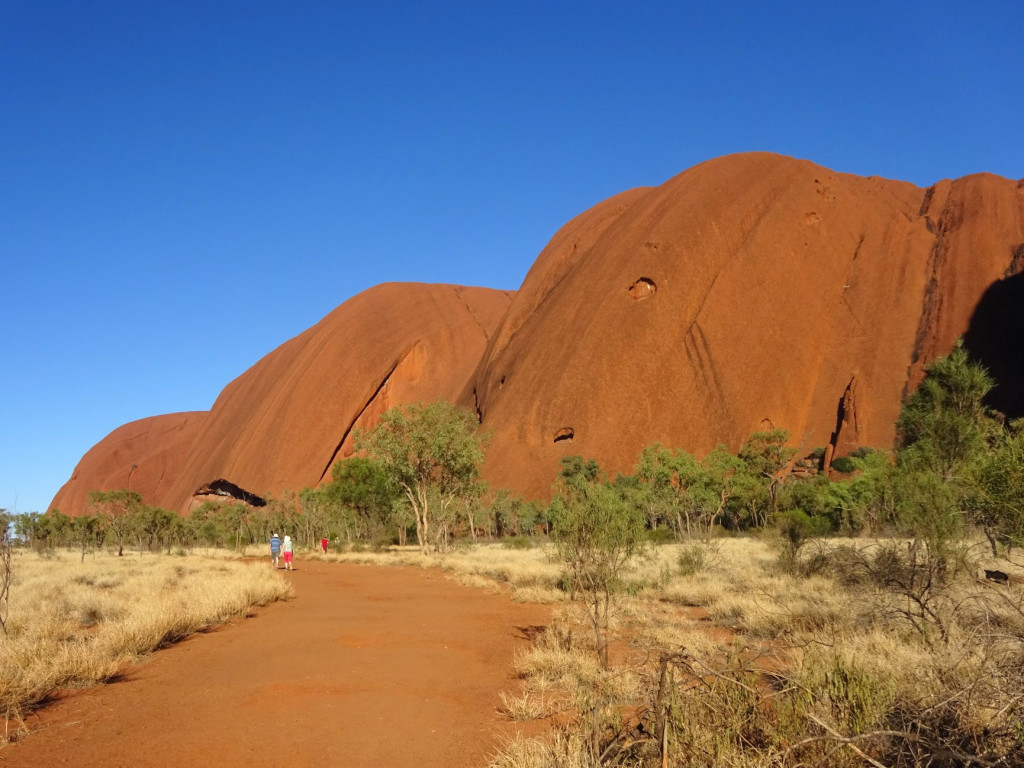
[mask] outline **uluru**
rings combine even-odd
[[[384,284],[349,299],[312,328],[277,348],[224,388],[210,411],[158,416],[119,427],[87,452],[50,505],[72,515],[83,512],[89,490],[132,487],[150,504],[185,511],[206,493],[220,492],[255,500],[322,482],[334,462],[352,454],[352,429],[370,426],[389,406],[445,398],[471,408],[492,436],[484,474],[493,488],[505,487],[529,497],[548,497],[562,456],[576,454],[595,458],[608,472],[630,472],[641,448],[657,441],[703,454],[720,442],[735,450],[753,431],[786,428],[794,448],[843,456],[861,445],[891,448],[901,399],[917,385],[928,362],[948,351],[959,335],[996,376],[996,405],[1010,417],[1024,414],[1024,365],[1011,329],[1020,328],[1024,271],[1024,183],[982,173],[921,188],[910,183],[834,172],[810,162],[764,152],[710,159],[655,187],[628,190],[599,204],[562,226],[541,253],[517,291],[444,285]]]

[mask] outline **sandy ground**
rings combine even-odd
[[[319,766],[455,768],[484,765],[502,739],[513,736],[517,726],[498,713],[500,691],[517,689],[512,666],[515,649],[528,647],[528,637],[550,619],[546,606],[516,604],[506,595],[494,595],[453,583],[437,570],[299,562],[291,575],[297,597],[260,610],[257,616],[181,642],[132,668],[116,683],[66,695],[27,721],[34,733],[0,751],[0,766],[102,766],[106,768],[164,766]]]

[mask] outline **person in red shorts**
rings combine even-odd
[[[321,539],[321,543],[322,553],[326,554],[328,550],[328,538],[325,537]]]
[[[286,535],[283,544],[283,557],[286,570],[293,570],[292,564],[293,560],[293,547],[291,539],[289,535]]]

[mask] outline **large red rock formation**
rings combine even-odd
[[[315,485],[327,475],[334,460],[352,454],[352,429],[373,425],[380,414],[392,405],[457,397],[481,355],[490,334],[510,304],[512,292],[442,285],[382,284],[347,301],[314,326],[271,352],[224,389],[208,413],[177,414],[147,419],[117,429],[88,452],[50,506],[71,513],[82,513],[88,490],[126,487],[129,467],[136,463],[131,485],[149,503],[186,511],[194,495],[210,489],[264,496]],[[163,444],[170,428],[184,422],[170,452]],[[160,484],[149,485],[150,475],[161,476]]]
[[[486,473],[493,484],[514,487],[528,494],[548,495],[562,455],[594,456],[605,469],[630,472],[640,448],[656,441],[703,453],[721,441],[735,450],[752,431],[771,426],[786,428],[806,451],[831,444],[842,454],[860,443],[891,448],[901,396],[918,382],[925,364],[948,349],[967,326],[986,287],[1022,267],[1019,248],[1024,241],[1024,191],[1019,183],[985,174],[939,183],[926,190],[907,183],[836,173],[807,162],[766,153],[724,157],[698,165],[656,188],[634,190],[607,201],[567,224],[540,255],[495,334],[462,399],[480,410],[483,426],[495,431]]]
[[[71,477],[58,492],[48,508],[76,515],[86,512],[89,492],[95,490],[129,489],[137,492],[150,504],[169,505],[171,483],[186,460],[208,412],[184,412],[145,418],[120,426],[89,450],[74,469]]]
[[[133,483],[150,501],[185,510],[192,495],[218,481],[263,496],[318,483],[337,459],[350,453],[353,426],[370,426],[389,405],[447,397],[474,409],[494,434],[484,475],[493,483],[532,496],[548,496],[562,455],[579,454],[595,458],[609,471],[631,471],[640,448],[656,441],[701,453],[722,442],[735,450],[751,432],[768,427],[786,428],[806,453],[821,445],[839,456],[863,444],[890,448],[901,397],[919,382],[924,367],[963,333],[1003,380],[1002,395],[1019,406],[1024,367],[1020,346],[999,341],[1007,322],[1020,327],[1024,257],[1024,186],[983,173],[923,189],[907,183],[835,173],[807,161],[759,153],[725,157],[701,164],[657,187],[632,190],[605,201],[565,225],[544,249],[517,294],[448,286],[384,285],[352,298],[316,326],[278,348],[225,388],[209,414],[173,415],[118,429],[88,453],[53,505],[74,512],[87,487],[123,487],[129,464],[137,463]],[[150,490],[147,469],[151,455],[163,479]],[[188,426],[166,442],[158,432],[185,420]],[[140,440],[161,451],[132,460]]]

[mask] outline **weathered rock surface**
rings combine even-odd
[[[88,490],[126,487],[127,473],[134,462],[132,485],[147,502],[186,512],[195,494],[218,482],[222,491],[231,486],[261,497],[314,485],[327,476],[334,460],[352,454],[352,429],[373,425],[380,414],[395,404],[457,398],[484,349],[489,335],[509,305],[513,292],[445,285],[387,284],[371,288],[347,301],[313,327],[277,348],[225,387],[208,413],[166,415],[121,426],[88,452],[50,506],[69,513],[82,513]],[[179,421],[188,425],[174,439],[174,450],[165,449],[163,437]],[[159,485],[148,485],[149,475],[160,475]]]
[[[493,484],[514,487],[528,494],[548,494],[561,457],[570,453],[593,457],[608,471],[631,471],[640,448],[656,441],[704,453],[720,441],[735,450],[752,431],[771,426],[786,428],[806,451],[832,444],[840,455],[861,444],[891,448],[901,396],[918,383],[924,366],[966,331],[980,298],[992,283],[1024,268],[1024,189],[1016,182],[986,174],[939,182],[927,190],[901,182],[836,173],[804,161],[761,153],[730,156],[700,164],[656,188],[634,190],[609,200],[567,224],[539,256],[495,334],[462,399],[476,406],[495,436],[486,473]]]
[[[859,445],[891,447],[901,397],[918,383],[925,366],[963,334],[1000,379],[1000,408],[1024,416],[1024,359],[1018,339],[1003,339],[1004,329],[1024,327],[1024,184],[983,173],[921,189],[908,183],[836,173],[802,160],[756,153],[723,157],[697,166],[654,188],[633,189],[605,201],[565,225],[542,252],[517,293],[424,285],[382,285],[347,301],[315,327],[276,349],[226,388],[209,413],[162,416],[117,429],[89,452],[52,505],[73,513],[88,487],[124,487],[128,466],[137,463],[132,485],[151,502],[185,510],[193,493],[220,479],[260,496],[318,483],[338,458],[351,453],[351,428],[370,425],[390,405],[447,397],[474,409],[493,436],[485,475],[494,487],[509,487],[529,496],[548,496],[562,455],[579,454],[595,458],[608,471],[631,471],[640,448],[656,441],[702,453],[721,441],[735,450],[751,432],[773,426],[790,430],[794,445],[842,456]],[[162,473],[150,490],[145,472],[151,458],[132,458],[135,445],[144,445]],[[182,426],[172,439],[160,437],[174,424]]]
[[[89,450],[75,468],[71,477],[58,492],[49,507],[74,516],[86,512],[89,491],[98,490],[128,489],[138,492],[149,504],[170,506],[171,487],[194,444],[195,439],[209,413],[204,411],[178,413],[149,417],[120,426]]]

